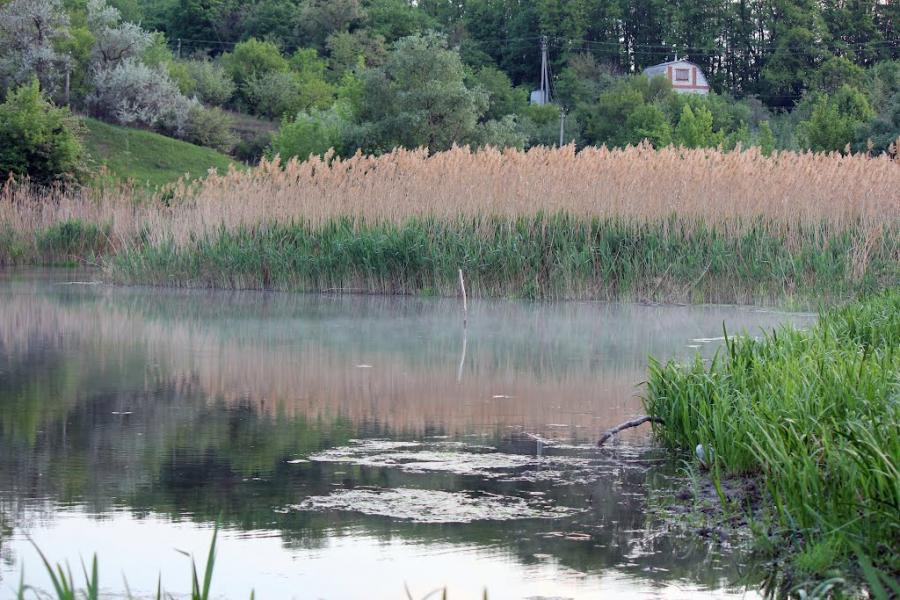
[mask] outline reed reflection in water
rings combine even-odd
[[[70,273],[11,272],[0,276],[0,502],[6,532],[0,539],[3,584],[16,580],[23,559],[38,578],[36,558],[21,536],[31,533],[62,561],[99,550],[113,586],[113,574],[125,569],[137,589],[152,589],[159,568],[175,569],[172,556],[134,570],[125,555],[140,550],[140,540],[125,531],[140,530],[155,550],[197,539],[220,514],[225,522],[221,589],[268,589],[277,598],[278,581],[302,584],[322,597],[353,597],[351,583],[332,576],[352,557],[356,566],[377,572],[381,552],[396,557],[391,569],[381,565],[385,582],[366,586],[374,597],[397,597],[405,579],[466,589],[476,584],[473,576],[446,570],[477,567],[485,586],[513,577],[506,591],[531,589],[575,597],[613,589],[645,590],[676,583],[696,589],[716,589],[734,574],[737,557],[695,549],[685,554],[684,540],[650,535],[643,505],[648,493],[669,487],[671,469],[646,444],[646,431],[630,433],[630,444],[601,452],[591,447],[599,432],[640,412],[637,383],[643,378],[649,353],[662,358],[716,351],[724,320],[729,331],[768,329],[785,320],[809,321],[809,317],[737,308],[480,301],[469,304],[469,327],[463,332],[459,304],[451,300],[158,290],[70,284]],[[266,555],[271,569],[240,558],[275,533],[282,541]],[[445,510],[420,523],[409,515],[437,497]],[[293,561],[305,561],[305,579],[283,571]],[[450,562],[438,557],[448,552],[476,558]],[[178,575],[165,577],[177,589]]]

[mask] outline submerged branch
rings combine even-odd
[[[646,422],[653,422],[663,424],[664,422],[662,418],[644,415],[623,423],[615,427],[608,430],[601,435],[597,443],[598,446],[601,446],[611,437],[626,429],[636,427]]]

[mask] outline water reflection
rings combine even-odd
[[[666,490],[671,468],[632,431],[629,443],[601,451],[591,446],[598,433],[640,411],[635,385],[643,377],[648,353],[663,357],[715,351],[724,320],[729,330],[770,328],[788,315],[723,307],[662,307],[573,303],[547,305],[509,302],[473,302],[464,338],[457,303],[443,300],[125,289],[66,284],[67,273],[0,274],[0,549],[3,596],[26,561],[31,579],[41,582],[34,554],[21,537],[28,532],[59,561],[99,551],[111,587],[124,569],[133,590],[154,590],[158,567],[173,591],[187,582],[183,557],[170,549],[189,547],[202,556],[211,524],[220,515],[226,524],[218,589],[230,597],[245,597],[252,586],[264,597],[285,597],[288,588],[299,597],[399,597],[405,581],[429,588],[443,583],[462,591],[493,584],[492,597],[593,596],[600,590],[638,593],[668,589],[716,589],[735,575],[737,557],[660,533],[641,511],[648,489]],[[134,552],[154,557],[137,566],[127,556]]]

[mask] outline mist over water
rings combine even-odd
[[[167,591],[189,592],[189,561],[176,548],[204,558],[217,517],[223,523],[212,591],[219,597],[246,598],[254,588],[258,598],[400,598],[406,584],[417,598],[444,584],[454,598],[475,598],[485,586],[492,598],[684,595],[737,593],[739,554],[662,532],[644,510],[648,496],[674,489],[675,465],[651,445],[648,429],[633,430],[606,449],[593,446],[600,432],[641,412],[638,383],[644,378],[649,354],[662,359],[715,354],[724,331],[757,334],[787,321],[808,325],[814,317],[743,307],[469,301],[468,329],[463,330],[460,304],[451,299],[310,295],[119,288],[91,282],[97,274],[60,271],[6,271],[0,279],[0,598],[12,597],[24,564],[27,582],[48,587],[38,556],[24,537],[30,534],[52,561],[67,561],[80,573],[79,558],[98,553],[102,588],[121,592],[123,572],[135,594],[152,595],[159,574]]]

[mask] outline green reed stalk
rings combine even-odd
[[[331,220],[318,227],[302,223],[270,224],[228,230],[222,227],[186,242],[132,243],[106,261],[109,274],[119,282],[198,287],[454,295],[458,288],[458,269],[465,271],[469,295],[538,298],[641,299],[671,301],[764,302],[786,296],[839,298],[850,297],[900,283],[895,236],[887,232],[871,249],[863,274],[855,272],[850,257],[861,233],[850,230],[839,235],[823,236],[817,227],[801,228],[793,245],[786,242],[784,229],[775,223],[757,222],[734,231],[675,217],[663,222],[639,223],[617,218],[580,218],[564,213],[516,217],[488,217],[451,219],[415,218],[400,223],[370,223],[350,217]]]

